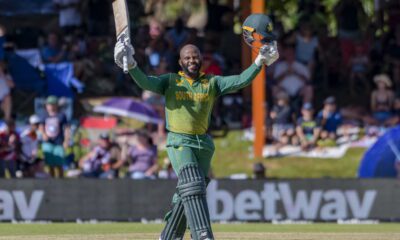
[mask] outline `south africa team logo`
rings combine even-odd
[[[209,84],[209,81],[206,79],[202,79],[200,82],[203,87],[207,88]]]
[[[176,82],[177,86],[182,86],[183,82],[183,79],[176,79]]]

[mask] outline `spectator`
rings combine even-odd
[[[155,69],[161,65],[163,60],[166,64],[165,69],[169,69],[174,65],[170,63],[173,61],[173,54],[169,51],[168,46],[168,44],[165,39],[161,38],[159,38],[151,41],[150,45],[146,49],[146,53],[148,60],[149,63],[152,68]]]
[[[362,83],[360,84],[364,85],[365,92],[369,93],[369,83],[367,79],[367,78],[369,63],[368,55],[366,50],[362,43],[358,43],[355,47],[355,51],[354,55],[350,58],[349,62],[350,68],[350,79],[349,84],[350,82],[349,88],[353,96],[354,96],[360,93],[356,90],[357,83]]]
[[[15,86],[12,78],[8,73],[6,67],[5,62],[0,60],[0,98],[1,108],[3,112],[5,120],[9,120],[11,117],[12,110],[12,106],[11,89]]]
[[[22,132],[20,136],[21,140],[22,148],[20,160],[21,160],[21,167],[24,177],[34,177],[34,171],[32,170],[32,166],[38,157],[38,146],[39,148],[38,130],[40,122],[40,118],[36,115],[31,115],[29,121],[30,127]]]
[[[314,35],[312,27],[310,23],[308,22],[304,22],[300,24],[299,34],[297,34],[296,39],[296,60],[308,66],[311,68],[313,64],[315,56],[315,53],[317,49],[318,45],[318,40],[317,36]]]
[[[38,158],[32,163],[31,170],[32,168],[33,178],[40,179],[47,179],[51,177],[45,170],[45,165],[43,160],[39,158]]]
[[[334,8],[334,12],[336,17],[338,28],[338,35],[340,39],[342,55],[344,64],[348,64],[350,58],[354,52],[355,42],[361,35],[361,26],[362,26],[366,16],[362,3],[358,0],[340,0]]]
[[[216,59],[214,59],[213,55],[209,53],[203,55],[203,68],[205,73],[207,74],[220,75],[222,74],[222,70]]]
[[[16,178],[17,161],[19,156],[20,150],[20,140],[18,135],[15,130],[15,124],[14,120],[7,120],[6,124],[6,128],[4,132],[0,134],[0,178],[5,178],[5,170],[8,170],[9,174],[11,178]]]
[[[318,37],[319,44],[318,49],[317,56],[318,62],[316,62],[317,68],[315,68],[315,73],[317,76],[325,91],[334,83],[333,86],[337,87],[338,86],[337,82],[341,80],[340,76],[342,69],[342,59],[340,51],[338,53],[338,49],[340,49],[340,42],[336,36],[329,36],[328,28],[326,26],[320,30]]]
[[[275,89],[272,90],[277,93],[283,90],[289,94],[291,101],[295,103],[294,109],[297,110],[299,105],[298,102],[311,102],[313,97],[313,89],[310,83],[310,70],[303,64],[295,60],[295,51],[293,46],[289,46],[283,51],[284,60],[277,63],[275,67],[274,78],[276,82]]]
[[[173,28],[168,31],[167,32],[165,37],[168,42],[170,50],[173,52],[179,51],[179,50],[182,46],[186,44],[189,39],[190,35],[189,31],[185,28],[183,20],[179,17],[175,22],[175,24]]]
[[[66,60],[67,58],[67,45],[63,44],[60,41],[60,37],[54,32],[52,32],[48,34],[47,39],[47,43],[43,48],[42,46],[41,52],[42,58],[45,63],[58,63]]]
[[[53,0],[53,2],[56,8],[59,12],[59,25],[63,30],[64,34],[68,34],[73,33],[74,30],[81,26],[82,22],[82,19],[80,11],[81,5],[81,0]]]
[[[329,97],[325,99],[323,109],[319,112],[317,116],[317,120],[319,125],[323,131],[326,131],[330,138],[334,139],[335,137],[336,139],[336,133],[338,128],[341,124],[342,122],[342,118],[341,114],[337,110],[336,99],[332,96]]]
[[[114,172],[113,165],[116,160],[120,160],[120,152],[118,147],[110,141],[108,134],[101,134],[97,145],[88,153],[84,157],[80,159],[79,164],[80,167],[83,171],[82,176],[92,178],[114,178],[115,174]]]
[[[253,179],[265,179],[266,177],[266,169],[263,163],[259,162],[253,165]]]
[[[284,92],[278,93],[276,105],[273,106],[271,111],[270,116],[272,123],[272,133],[274,140],[279,142],[279,144],[284,144],[284,145],[289,143],[290,139],[294,134],[293,113],[289,104],[289,96]]]
[[[300,144],[303,150],[311,150],[315,145],[319,137],[320,131],[320,127],[317,123],[313,116],[314,111],[312,105],[309,103],[305,103],[302,108],[301,113],[302,115],[297,121],[296,133]]]
[[[59,111],[58,104],[58,98],[54,96],[49,96],[46,100],[46,112],[44,117],[39,128],[43,139],[42,148],[45,160],[46,165],[50,168],[50,174],[52,177],[56,177],[56,171],[58,171],[58,177],[62,178],[64,174],[63,169],[65,154],[65,150],[68,146],[70,134],[67,119],[65,114]]]
[[[377,85],[377,89],[372,92],[371,97],[371,110],[373,118],[370,124],[379,125],[385,125],[392,116],[392,111],[395,98],[395,93],[391,90],[392,84],[390,78],[385,74],[379,74],[374,77],[374,81]]]
[[[147,132],[143,130],[139,130],[136,134],[137,143],[128,150],[128,157],[130,161],[129,172],[130,178],[135,179],[154,179],[158,168],[157,161],[157,152],[156,147],[152,144],[152,140]]]

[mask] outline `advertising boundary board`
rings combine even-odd
[[[282,220],[333,221],[350,219],[394,221],[400,220],[400,210],[398,206],[400,197],[400,181],[391,179],[301,179],[279,180],[239,180],[220,179],[211,181],[207,190],[209,208],[212,221],[267,221]],[[29,179],[16,179],[14,180],[0,180],[0,221],[65,221],[88,220],[109,221],[134,221],[162,219],[170,206],[170,200],[175,190],[176,180],[136,180],[120,179],[116,180],[86,179],[41,180]]]

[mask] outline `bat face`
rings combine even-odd
[[[129,38],[130,37],[129,26],[129,20],[128,7],[126,1],[127,0],[113,0],[112,4],[114,16],[117,40],[122,37],[127,38],[125,37]]]

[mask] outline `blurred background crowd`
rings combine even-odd
[[[70,0],[8,1],[0,0],[0,91],[1,113],[0,134],[0,177],[81,177],[110,178],[127,177],[135,179],[174,178],[174,174],[167,158],[159,154],[165,143],[163,97],[152,93],[144,92],[126,75],[115,66],[113,59],[115,32],[110,1],[98,0]],[[270,156],[279,156],[284,146],[296,146],[305,152],[339,145],[365,138],[379,136],[400,122],[400,2],[396,0],[363,1],[359,0],[340,0],[322,1],[303,0],[299,1],[267,1],[267,11],[274,22],[274,31],[277,36],[281,58],[267,70],[266,132]],[[247,67],[243,60],[241,23],[249,13],[249,4],[244,1],[151,1],[129,0],[133,44],[138,65],[150,76],[179,71],[178,58],[179,49],[185,44],[192,43],[199,47],[203,54],[203,71],[209,74],[222,75],[238,74]],[[215,107],[211,123],[211,134],[223,138],[229,129],[251,129],[251,91],[245,90],[221,98]],[[130,100],[124,109],[114,110],[113,102]],[[266,169],[261,164],[256,164],[253,172],[257,176]],[[128,119],[138,111],[146,119]]]

